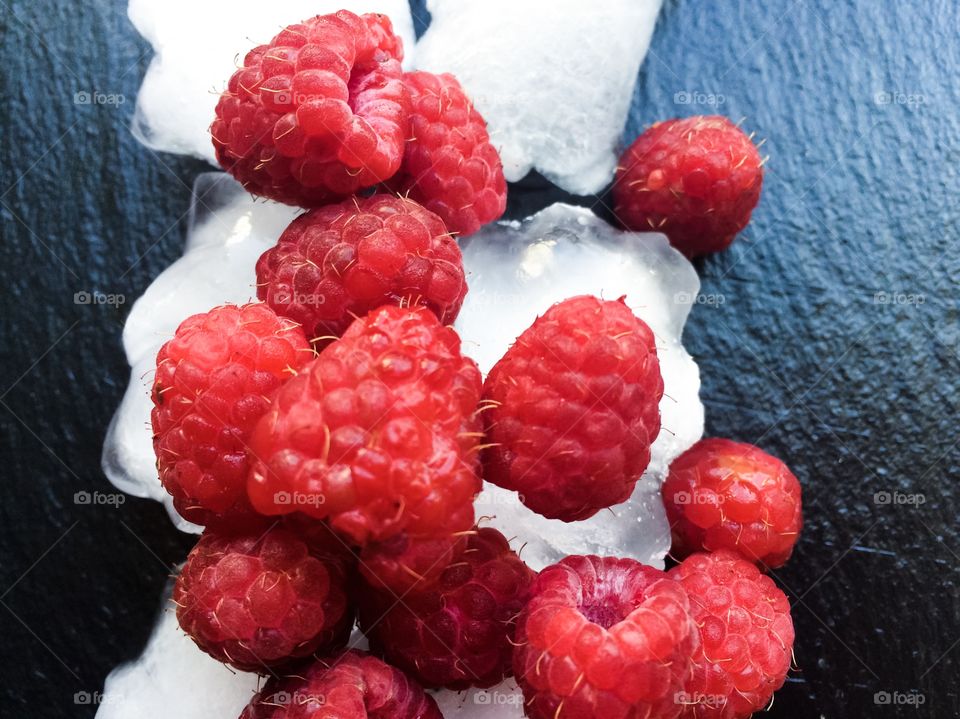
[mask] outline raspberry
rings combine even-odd
[[[701,440],[675,460],[661,489],[673,534],[672,555],[678,560],[701,550],[714,551],[725,548],[738,552],[747,559],[775,568],[782,566],[792,553],[802,526],[801,489],[798,480],[783,462],[752,445],[719,438]]]
[[[627,228],[639,231],[658,231],[667,235],[672,245],[689,257],[696,256],[725,249],[748,223],[760,196],[763,177],[762,160],[752,140],[724,116],[697,116],[657,123],[644,132],[627,150],[622,157],[613,189],[616,215]]]
[[[414,590],[421,592],[436,583],[443,572],[465,549],[467,531],[453,534],[422,538],[414,538],[405,533],[392,537],[384,542],[370,544],[361,551],[359,570],[365,581],[375,589],[384,590],[401,597]],[[455,520],[454,524],[461,525],[463,520]]]
[[[506,207],[507,188],[498,152],[491,143],[483,117],[476,110],[453,75],[413,72],[404,74],[404,81],[411,98],[410,130],[400,173],[390,184],[402,193],[406,193],[440,216],[451,231],[461,236],[473,234],[483,225],[502,217]]]
[[[767,705],[774,693],[783,684],[791,662],[794,632],[788,599],[769,577],[763,574],[752,564],[732,552],[724,550],[711,554],[695,554],[668,573],[686,589],[690,599],[691,609],[702,639],[702,646],[694,655],[693,671],[679,698],[684,705],[684,719],[744,719]]]
[[[531,599],[518,620],[513,664],[524,695],[527,715],[533,719],[638,719],[642,717],[674,719],[682,709],[673,699],[690,675],[690,657],[698,647],[697,629],[692,620],[686,591],[663,572],[630,559],[571,556],[543,570],[535,582]]]
[[[488,687],[500,682],[511,673],[512,647],[510,643],[516,617],[527,601],[534,574],[511,549],[505,537],[495,529],[483,527],[470,535],[460,556],[443,568],[439,581],[424,591],[418,588],[400,599],[391,592],[363,592],[360,601],[360,626],[370,639],[372,648],[383,655],[392,664],[408,672],[425,686],[463,689],[471,686]]]
[[[314,355],[299,325],[278,317],[263,303],[240,306],[226,305],[184,320],[173,338],[159,350],[152,392],[153,407],[151,417],[160,482],[173,497],[178,512],[186,519],[198,524],[247,524],[253,520],[245,489],[248,462],[246,452],[247,439],[257,420],[267,411],[270,395]]]
[[[356,198],[308,212],[294,220],[281,236],[277,245],[263,254],[257,264],[258,296],[279,313],[301,323],[312,337],[341,336],[354,318],[385,304],[425,304],[445,323],[454,322],[467,290],[460,249],[439,218],[413,201],[383,194],[364,199]]]
[[[482,453],[486,480],[519,493],[524,505],[546,517],[572,521],[588,518],[601,509],[627,500],[650,460],[650,447],[660,429],[659,403],[663,390],[652,330],[620,301],[602,301],[592,296],[579,296],[553,306],[519,337],[488,375],[482,396],[491,408],[484,412],[489,447]]]
[[[244,710],[239,719],[443,719],[434,699],[425,694],[422,688],[400,671],[365,653],[358,651],[348,651],[338,656],[317,662],[295,676],[272,678]]]
[[[372,14],[360,17],[344,10],[333,14],[318,16],[283,29],[269,44],[256,47],[246,55],[243,66],[234,73],[216,108],[216,117],[210,128],[218,162],[251,193],[289,204],[314,207],[386,180],[399,170],[408,129],[409,100],[401,77],[402,43],[393,33],[388,17]]]
[[[241,670],[265,672],[317,652],[323,653],[344,647],[353,623],[353,611],[347,600],[347,567],[342,545],[322,523],[308,531],[292,532],[293,527],[277,526],[263,532],[233,534],[207,529],[190,554],[176,582],[173,594],[180,626],[206,653]]]
[[[461,355],[459,338],[427,309],[384,306],[353,323],[341,339],[328,346],[317,359],[283,387],[249,439],[252,456],[256,457],[248,481],[248,494],[256,510],[269,516],[300,511],[317,518],[329,518],[332,526],[358,545],[384,540],[405,531],[416,537],[447,534],[472,527],[472,499],[480,490],[476,452],[475,412],[481,388],[480,372],[473,361]]]

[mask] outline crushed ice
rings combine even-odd
[[[507,180],[518,181],[534,167],[560,187],[576,194],[597,193],[611,180],[616,163],[616,150],[625,124],[639,68],[649,45],[662,0],[606,0],[589,3],[577,0],[428,0],[432,23],[417,46],[416,65],[423,70],[455,73],[488,123],[493,142],[502,155]]]

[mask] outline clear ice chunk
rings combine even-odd
[[[477,513],[524,547],[522,557],[537,570],[569,554],[614,554],[630,556],[653,566],[661,566],[671,541],[659,489],[670,461],[703,435],[704,410],[699,398],[699,368],[681,344],[683,327],[701,283],[692,265],[659,234],[621,232],[586,209],[558,203],[523,221],[491,224],[462,243],[470,290],[455,325],[464,342],[464,351],[476,359],[485,373],[502,356],[516,337],[553,303],[578,294],[592,294],[611,300],[625,295],[628,306],[654,330],[665,391],[661,404],[662,430],[652,449],[651,463],[630,500],[583,521],[570,524],[547,519],[528,510],[518,500],[516,494],[487,484],[477,501]]]
[[[261,254],[275,244],[279,235],[301,210],[271,202],[256,201],[225,173],[204,173],[195,181],[190,225],[184,255],[159,275],[132,307],[123,332],[123,344],[131,371],[130,381],[122,402],[109,427],[102,457],[103,471],[117,488],[134,495],[163,501],[171,517],[181,529],[199,531],[173,511],[171,498],[159,483],[151,439],[149,389],[152,381],[156,355],[161,345],[172,337],[179,324],[188,317],[226,303],[240,304],[256,299],[254,265]]]
[[[553,303],[575,294],[592,293],[611,299],[626,295],[629,306],[655,330],[666,391],[661,407],[664,430],[654,445],[652,464],[629,502],[573,525],[544,519],[523,507],[512,493],[489,485],[478,500],[478,514],[496,517],[487,521],[515,539],[514,547],[524,544],[523,557],[538,570],[569,553],[614,553],[660,567],[669,545],[669,534],[658,489],[669,461],[701,436],[703,423],[698,367],[680,344],[684,324],[700,284],[692,266],[659,235],[619,232],[586,209],[557,204],[524,221],[494,224],[462,243],[471,288],[456,326],[464,340],[464,349],[487,371],[534,318]],[[185,317],[226,301],[243,302],[253,297],[254,261],[272,243],[297,211],[283,206],[254,201],[225,175],[212,173],[198,179],[192,225],[185,255],[160,275],[133,308],[124,333],[124,345],[133,368],[128,392],[111,426],[104,453],[104,468],[116,486],[137,495],[167,500],[156,475],[150,437],[148,384],[156,351]],[[173,612],[164,612],[142,657],[115,670],[108,678],[97,719],[201,719],[237,716],[258,685],[254,675],[232,672],[198,650],[178,628]],[[492,689],[463,692],[442,691],[434,693],[446,719],[521,719],[522,698],[512,679]]]
[[[233,719],[237,718],[257,690],[260,682],[258,675],[233,670],[202,652],[187,635],[180,630],[174,610],[168,609],[162,613],[143,653],[136,661],[118,667],[107,677],[97,713],[97,719]]]
[[[318,15],[345,9],[358,13],[379,12],[388,15],[403,41],[408,63],[414,50],[415,36],[408,0],[273,0],[266,2],[223,0],[129,0],[128,17],[140,33],[153,46],[155,53],[138,95],[133,128],[135,136],[148,147],[156,150],[193,155],[216,164],[208,129],[214,117],[215,105],[228,80],[248,50],[258,44],[266,43],[285,26]]]
[[[624,128],[640,65],[647,51],[662,0],[607,0],[585,4],[582,0],[426,0],[433,21],[418,44],[415,61],[420,69],[455,74],[487,121],[494,144],[500,151],[507,179],[515,182],[535,168],[560,187],[577,194],[598,193],[612,178],[617,160],[615,150]]]

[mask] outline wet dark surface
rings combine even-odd
[[[787,460],[804,484],[807,524],[796,554],[776,577],[792,600],[797,628],[797,670],[777,697],[772,717],[959,716],[956,681],[960,668],[957,405],[960,400],[960,323],[958,319],[960,161],[960,10],[953,2],[799,1],[752,2],[668,0],[639,81],[627,137],[663,117],[720,112],[756,131],[770,157],[762,201],[749,228],[730,251],[699,264],[704,290],[687,330],[687,344],[701,364],[709,433],[754,442]],[[180,253],[192,179],[205,166],[189,159],[153,154],[130,137],[133,102],[151,53],[125,18],[125,2],[3,1],[0,5],[3,106],[0,123],[3,288],[0,408],[3,435],[0,575],[4,716],[87,717],[110,668],[139,654],[151,628],[170,566],[184,557],[192,540],[174,531],[159,504],[128,498],[121,507],[77,503],[76,492],[112,492],[99,468],[100,442],[129,376],[119,337],[131,301]],[[560,196],[533,177],[514,190],[510,211],[518,217]],[[94,290],[127,298],[121,306],[75,304],[74,293]],[[76,92],[123,95],[122,105],[76,104]]]

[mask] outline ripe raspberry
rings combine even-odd
[[[159,350],[152,395],[154,405],[151,415],[153,438],[160,480],[174,499],[174,505],[184,518],[198,524],[248,524],[254,515],[246,497],[245,486],[248,469],[247,440],[257,420],[266,412],[271,394],[314,355],[299,325],[278,317],[263,303],[241,306],[226,305],[184,320],[173,338]]]
[[[701,440],[673,461],[661,491],[673,533],[672,555],[678,560],[701,550],[732,549],[748,559],[775,568],[782,566],[792,553],[802,526],[801,489],[798,480],[783,462],[752,445],[719,438]]]
[[[294,676],[271,679],[244,710],[239,719],[444,719],[433,698],[425,694],[422,688],[400,671],[365,653],[358,651],[349,651],[337,656],[317,662]]]
[[[278,313],[301,323],[312,338],[340,336],[355,318],[385,304],[425,304],[446,324],[454,322],[467,290],[460,249],[439,218],[413,201],[383,194],[364,199],[356,198],[308,212],[294,220],[281,236],[277,245],[263,254],[257,264],[258,296]]]
[[[323,524],[315,522],[315,528],[293,532],[294,527],[278,525],[265,532],[230,534],[207,529],[188,557],[172,592],[180,626],[206,653],[241,670],[264,672],[318,652],[324,653],[344,647],[354,618],[347,596],[347,560],[341,544]]]
[[[217,106],[211,132],[218,162],[253,194],[304,207],[317,206],[386,180],[399,170],[408,129],[409,100],[401,77],[402,43],[393,33],[388,17],[372,14],[360,17],[344,10],[333,14],[318,16],[285,28],[269,44],[256,47],[246,55],[243,66],[234,73]]]
[[[443,326],[428,309],[384,306],[361,318],[277,394],[267,414],[259,422],[250,439],[251,456],[256,457],[248,481],[248,493],[254,507],[263,514],[274,515],[300,511],[317,518],[329,518],[332,526],[359,545],[384,540],[405,531],[416,537],[447,534],[472,527],[472,499],[480,490],[476,453],[475,412],[481,388],[480,372],[474,362],[460,354],[460,341],[453,329]]]
[[[365,581],[375,589],[403,597],[412,591],[422,592],[436,583],[444,571],[465,550],[468,531],[423,538],[415,538],[405,533],[392,537],[384,542],[368,544],[360,553],[359,571]],[[463,519],[456,519],[454,523],[462,526]]]
[[[694,655],[694,669],[679,698],[684,705],[683,719],[745,719],[768,704],[774,692],[782,686],[791,663],[794,632],[788,599],[769,577],[760,573],[756,566],[729,551],[723,550],[715,553],[693,555],[668,573],[687,590],[693,615],[702,639],[702,646]]]
[[[697,629],[692,620],[686,591],[663,572],[629,559],[571,556],[543,570],[533,586],[532,597],[518,620],[513,664],[525,698],[527,715],[533,719],[637,719],[643,718],[674,719],[681,710],[673,695],[682,689],[691,671],[690,658],[698,646]]]
[[[724,250],[747,224],[760,196],[763,177],[762,162],[757,148],[748,136],[726,118],[719,116],[697,116],[657,123],[644,132],[622,156],[613,191],[616,215],[626,227],[638,231],[658,231],[667,235],[672,245],[689,257]]]
[[[393,592],[371,591],[362,593],[360,600],[360,626],[370,640],[372,649],[382,654],[392,664],[408,672],[425,686],[463,689],[471,686],[490,687],[511,674],[512,636],[516,617],[525,604],[535,575],[511,549],[505,537],[493,528],[482,528],[469,536],[463,553],[444,568],[436,585],[398,597]]]
[[[411,98],[410,130],[400,173],[390,184],[402,193],[406,193],[442,218],[451,232],[464,236],[472,234],[485,224],[500,218],[506,209],[507,188],[498,152],[491,143],[484,119],[476,110],[453,75],[413,72],[404,74],[404,81]]]
[[[546,517],[572,521],[588,518],[604,508],[627,500],[650,460],[650,447],[660,429],[659,403],[663,390],[652,330],[620,301],[602,301],[592,296],[579,296],[553,306],[519,337],[486,378],[483,397],[492,407],[484,413],[489,447],[482,453],[486,480],[519,493],[524,505]]]

